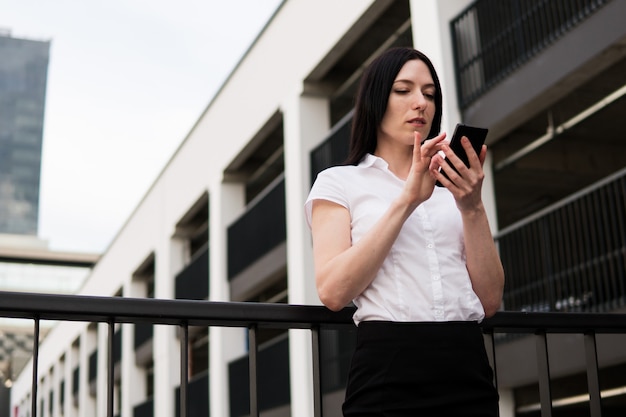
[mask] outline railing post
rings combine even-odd
[[[584,334],[586,358],[587,376],[588,388],[590,399],[590,417],[601,417],[602,415],[600,390],[598,370],[597,351],[596,336],[594,332]]]
[[[320,337],[320,330],[319,326],[314,326],[311,328],[312,338],[312,363],[313,369],[314,409],[314,417],[323,417],[322,397],[321,382]]]
[[[251,417],[259,417],[258,400],[258,362],[257,364],[258,355],[257,332],[258,330],[256,325],[251,325],[248,330],[249,348],[249,374],[250,414]]]
[[[107,358],[107,417],[113,417],[114,399],[114,330],[114,322],[112,318],[108,322]]]
[[[181,352],[180,359],[180,383],[179,400],[180,404],[179,407],[180,417],[187,417],[188,411],[187,412],[188,404],[188,360],[188,325],[186,323],[180,325],[181,330],[180,341],[180,348]]]
[[[496,360],[496,352],[494,336],[493,330],[489,330],[484,333],[485,338],[490,348],[487,352],[490,352],[491,359],[493,372],[493,382],[497,391],[498,388],[497,367]]]
[[[545,330],[541,330],[536,335],[536,345],[538,369],[539,389],[541,409],[541,417],[552,417],[552,402],[550,382],[550,377],[548,357],[548,351],[547,338]]]
[[[39,345],[40,323],[39,317],[34,318],[34,332],[33,349],[32,372],[31,399],[31,417],[37,417],[37,397],[38,375],[38,357]]]

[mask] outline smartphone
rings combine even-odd
[[[451,140],[449,146],[460,159],[464,162],[467,167],[469,167],[469,159],[461,143],[461,139],[464,135],[469,139],[476,154],[480,155],[481,150],[486,138],[489,129],[471,126],[459,123],[456,126]],[[449,163],[451,167],[457,171],[447,158],[444,160]],[[447,174],[442,170],[441,173],[447,178]],[[441,186],[443,185],[438,181],[437,181],[436,185]]]

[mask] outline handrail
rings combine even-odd
[[[117,297],[10,292],[0,291],[0,317],[93,322],[107,322],[113,317],[117,323],[130,323],[145,322],[155,324],[202,326],[246,327],[256,325],[260,327],[309,329],[319,325],[330,326],[344,325],[352,323],[353,309],[348,308],[335,313],[322,306],[277,304],[244,302],[225,302]]]
[[[145,323],[175,325],[181,326],[181,364],[180,417],[187,417],[187,376],[186,372],[188,333],[187,326],[215,326],[248,328],[249,338],[250,411],[252,416],[259,416],[258,402],[256,360],[257,349],[256,332],[258,328],[308,329],[312,331],[314,394],[314,412],[316,416],[322,417],[322,394],[320,390],[320,329],[340,329],[351,325],[354,307],[347,307],[338,312],[333,312],[322,306],[237,302],[222,302],[187,300],[156,299],[7,292],[0,291],[0,317],[33,319],[37,332],[40,320],[53,320],[99,322],[108,324],[107,416],[113,416],[113,373],[112,354],[115,323]],[[503,311],[490,318],[483,320],[481,326],[490,345],[497,386],[496,352],[494,334],[499,333],[535,334],[538,363],[538,369],[542,417],[552,416],[552,398],[550,390],[550,370],[546,335],[552,333],[576,333],[584,335],[591,416],[601,416],[601,398],[598,373],[596,334],[613,333],[626,334],[626,313],[552,313]],[[32,408],[31,417],[36,417],[38,336],[34,341],[33,356]]]
[[[98,322],[109,323],[113,317],[115,323],[143,323],[197,326],[247,327],[253,326],[277,328],[310,329],[320,326],[327,328],[339,327],[352,324],[353,307],[347,307],[338,312],[333,312],[322,306],[242,302],[227,302],[92,296],[12,292],[0,291],[0,317],[51,320]],[[504,311],[482,321],[481,326],[485,332],[507,333],[534,333],[541,330],[553,333],[583,333],[590,330],[600,333],[626,333],[625,314],[605,313],[553,313]]]
[[[484,320],[481,324],[484,333],[535,333],[539,332],[554,333],[583,333],[594,332],[599,334],[626,333],[626,314],[608,313],[576,313],[556,312],[552,313],[532,312],[516,312],[502,311],[492,317]]]

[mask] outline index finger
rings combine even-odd
[[[430,146],[434,146],[438,144],[446,138],[447,134],[443,132],[438,135],[432,138],[428,138],[428,137],[422,140],[421,139],[420,145],[422,146],[426,144],[433,144]]]

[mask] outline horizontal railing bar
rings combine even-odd
[[[626,314],[614,313],[601,313],[531,312],[516,312],[502,311],[492,317],[483,321],[481,325],[484,331],[488,331],[496,333],[535,333],[539,332],[554,333],[585,333],[591,331],[598,333],[626,333]]]
[[[33,318],[38,317],[43,320],[106,322],[113,318],[115,322],[124,323],[146,322],[154,324],[180,324],[185,323],[190,326],[248,327],[253,324],[259,327],[286,328],[310,328],[315,325],[322,325],[326,328],[351,324],[353,311],[350,307],[335,313],[322,306],[277,304],[244,302],[225,302],[118,297],[10,292],[0,292],[0,317],[19,318]]]
[[[191,326],[258,327],[309,329],[319,326],[326,328],[341,327],[352,324],[353,307],[347,307],[337,312],[333,312],[322,306],[260,303],[252,302],[225,302],[117,297],[9,292],[0,292],[0,317],[72,321],[133,323],[146,322],[154,324],[185,324]],[[585,333],[591,331],[597,333],[626,333],[626,314],[608,313],[564,313],[516,312],[502,311],[481,323],[483,331],[498,333],[536,333],[540,331],[551,333]]]

